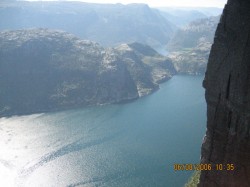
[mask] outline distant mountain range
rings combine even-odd
[[[170,59],[160,55],[153,49],[148,46],[138,43],[122,44],[114,48],[103,48],[97,43],[86,40],[82,40],[75,36],[66,32],[54,30],[42,29],[27,29],[12,31],[0,32],[0,116],[18,114],[25,114],[39,112],[51,111],[90,105],[104,104],[121,102],[135,99],[148,94],[159,88],[159,83],[172,77],[176,71]]]
[[[193,21],[204,18],[221,15],[222,11],[222,8],[210,7],[163,7],[161,8],[157,8],[164,17],[178,27],[183,27]]]
[[[173,35],[175,26],[162,16],[159,11],[152,9],[145,4],[131,4],[127,5],[117,4],[97,4],[78,2],[30,2],[19,1],[15,2],[0,2],[0,30],[6,30],[34,28],[45,28],[65,30],[66,31],[72,33],[81,38],[95,41],[105,46],[115,46],[122,43],[138,42],[146,44],[156,48],[160,48],[166,45],[172,36]]]
[[[209,15],[199,10],[182,10],[182,15],[170,11],[164,15],[160,10],[150,8],[143,4],[135,4],[125,5],[119,4],[111,5],[76,2],[17,2],[0,2],[0,46],[0,116],[59,110],[84,106],[123,102],[135,99],[153,92],[159,88],[159,83],[167,80],[177,73],[192,74],[204,74],[216,27],[220,16],[212,17],[205,17]],[[167,57],[159,54],[152,48],[163,49],[164,45],[170,52]],[[186,16],[186,20],[196,20],[180,28],[177,21]],[[196,19],[201,17],[207,18]]]

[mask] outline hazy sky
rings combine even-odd
[[[145,3],[152,7],[165,7],[169,6],[188,7],[219,7],[223,8],[227,0],[80,0],[84,2],[99,3],[120,3],[124,4],[135,3]],[[29,0],[32,1],[37,1],[35,0]],[[44,0],[47,1],[49,0]],[[78,0],[73,0],[76,1]]]

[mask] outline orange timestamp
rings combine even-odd
[[[191,170],[198,171],[217,171],[215,170],[220,171],[231,171],[235,170],[235,165],[233,164],[223,164],[219,163],[221,164],[174,164],[174,167],[173,167],[175,171],[193,171]]]

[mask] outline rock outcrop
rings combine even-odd
[[[203,74],[204,76],[206,69],[209,55],[211,47],[211,43],[209,42],[205,42],[205,41],[200,43],[200,44],[193,48],[172,52],[168,54],[168,57],[172,59],[174,66],[178,73],[183,74],[190,74],[192,75]]]
[[[206,90],[207,112],[207,130],[202,147],[201,163],[210,163],[214,166],[212,171],[202,171],[200,179],[199,187],[211,187],[215,186],[222,187],[246,187],[250,186],[250,1],[244,0],[229,0],[224,9],[223,14],[217,29],[215,36],[214,43],[211,50],[206,75],[203,84]],[[215,168],[215,164],[222,164],[222,171]],[[233,164],[234,168],[228,168],[228,164]]]
[[[202,43],[207,42],[212,43],[214,36],[215,31],[220,18],[220,16],[213,16],[208,18],[198,19],[194,21],[193,21],[184,27],[177,30],[167,45],[169,51],[178,51],[183,49],[184,48],[193,48],[201,44]]]
[[[132,100],[150,93],[159,88],[159,82],[169,79],[175,72],[171,60],[160,55],[150,47],[139,43],[123,44],[115,48],[103,48],[97,43],[80,39],[71,34],[61,31],[45,29],[29,29],[23,30],[0,32],[0,116],[19,114],[25,114],[73,108],[81,106],[102,104],[115,103]]]
[[[171,51],[168,56],[173,60],[176,69],[178,73],[187,74],[203,74],[205,73],[209,55],[215,32],[220,16],[211,17],[194,21],[189,24],[185,27],[177,31],[174,36],[168,44],[168,49]]]

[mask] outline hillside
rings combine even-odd
[[[211,43],[207,42],[203,42],[205,43],[201,43],[197,46],[193,48],[185,49],[178,51],[169,53],[168,57],[172,59],[174,66],[178,73],[185,74],[191,74],[195,75],[200,74],[204,74],[206,70],[207,64],[208,59],[211,47]]]
[[[178,30],[176,32],[173,37],[168,44],[168,50],[173,51],[182,50],[180,49],[187,48],[191,48],[195,47],[201,43],[208,42],[212,43],[213,41],[215,31],[220,18],[220,16],[215,16],[217,17],[212,17],[201,19],[196,20],[190,23],[186,26],[185,27]]]
[[[213,40],[215,31],[220,17],[219,16],[215,17],[212,17],[204,19],[200,19],[190,23],[185,27],[176,31],[174,36],[168,44],[168,48],[171,52],[169,53],[169,57],[173,60],[175,67],[179,73],[192,74],[204,74],[206,70],[207,63],[209,54]]]
[[[43,29],[28,29],[26,30],[7,31],[0,33],[0,85],[1,89],[0,94],[0,116],[4,115],[21,114],[50,111],[89,105],[114,103],[131,100],[146,95],[159,88],[158,83],[170,78],[176,72],[169,58],[160,55],[150,47],[137,43],[123,44],[114,48],[103,48],[97,43],[86,40],[82,40],[71,34],[62,31]]]

